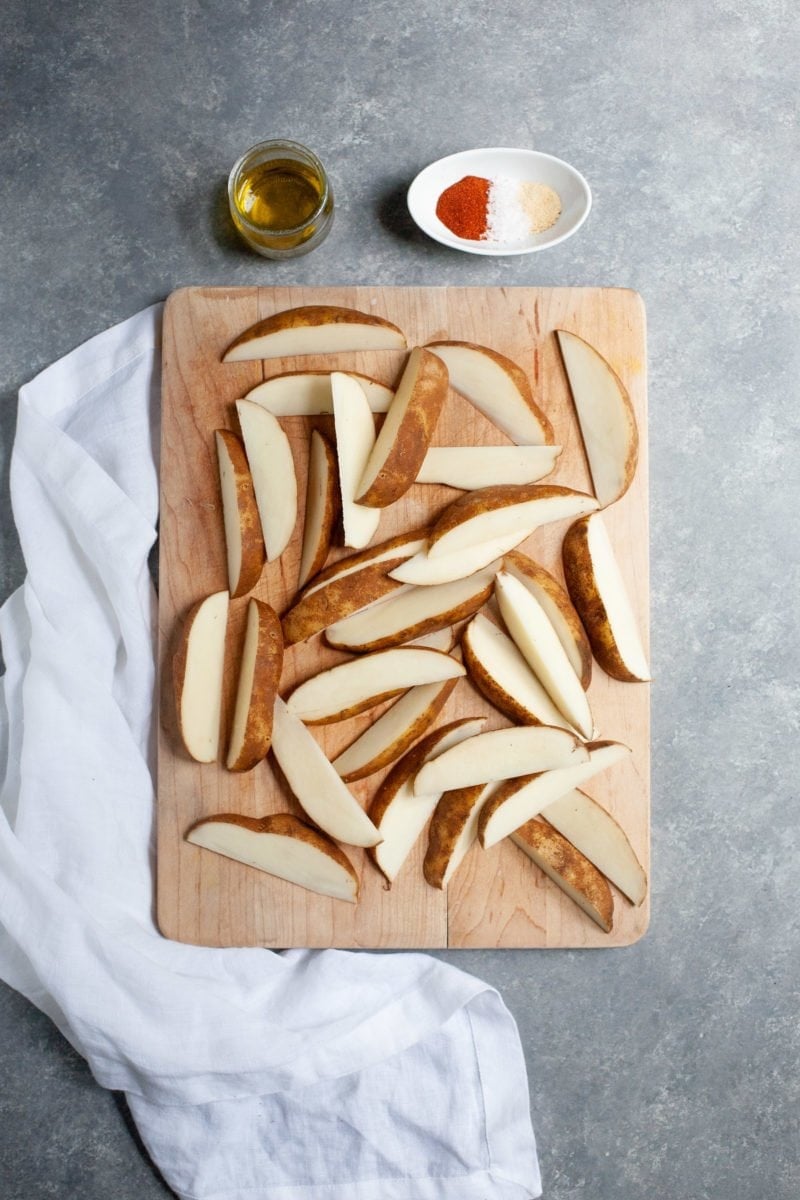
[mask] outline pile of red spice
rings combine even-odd
[[[443,191],[436,204],[436,215],[449,230],[460,238],[471,240],[479,240],[485,237],[488,226],[488,216],[490,180],[472,175],[463,178]]]
[[[561,213],[561,199],[553,189],[542,183],[503,176],[490,179],[470,175],[464,177],[443,191],[439,197],[435,210],[438,218],[453,234],[464,240],[485,241],[501,244],[524,242],[532,236],[553,227]]]

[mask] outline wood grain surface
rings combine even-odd
[[[648,646],[648,491],[645,320],[640,296],[622,289],[284,287],[220,289],[190,288],[173,293],[166,306],[163,347],[159,617],[158,878],[157,913],[161,931],[172,939],[211,946],[390,948],[483,947],[596,947],[629,945],[642,935],[649,920],[649,900],[635,910],[615,889],[614,932],[605,935],[508,840],[486,852],[474,846],[445,894],[426,885],[421,871],[427,836],[421,838],[391,890],[361,850],[344,847],[361,876],[361,898],[356,906],[320,896],[184,842],[184,833],[198,818],[227,811],[256,816],[299,808],[269,760],[245,775],[231,774],[221,763],[201,765],[188,759],[177,734],[171,663],[182,620],[197,599],[226,587],[226,561],[213,432],[219,427],[237,429],[234,402],[261,380],[290,369],[358,369],[394,386],[406,356],[392,350],[222,365],[220,356],[234,337],[256,321],[290,306],[325,303],[350,306],[386,317],[406,331],[409,346],[442,339],[473,341],[496,349],[524,367],[564,449],[550,481],[591,492],[583,449],[553,331],[559,327],[579,333],[606,357],[627,386],[637,415],[642,445],[636,479],[627,494],[604,514]],[[630,759],[591,781],[585,789],[618,818],[649,874],[649,687],[614,682],[595,665],[589,696],[599,735],[623,741],[634,749]],[[267,566],[254,593],[283,613],[294,597],[298,572],[310,429],[315,426],[333,436],[330,417],[282,419],[294,453],[300,502],[296,535],[280,560]],[[509,439],[451,390],[434,438],[438,445],[507,444]],[[375,542],[427,521],[460,493],[437,485],[417,485],[383,513]],[[344,658],[316,638],[287,652],[283,689]],[[442,724],[460,716],[487,714],[487,729],[509,723],[462,679],[435,723]],[[230,715],[247,598],[231,602],[223,711]],[[538,530],[521,548],[561,578],[560,545],[568,521]],[[339,724],[313,729],[332,758],[376,718],[381,708]],[[373,795],[385,771],[350,786],[364,804]]]

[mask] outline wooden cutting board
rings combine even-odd
[[[228,586],[213,431],[220,427],[236,429],[234,402],[264,378],[302,368],[357,370],[394,385],[405,360],[400,352],[370,352],[222,365],[221,354],[237,334],[273,312],[308,303],[345,305],[386,317],[405,331],[410,346],[438,339],[466,340],[490,346],[522,365],[532,380],[537,400],[550,417],[563,452],[549,481],[591,492],[581,441],[553,330],[561,327],[579,333],[606,357],[630,390],[642,439],[637,475],[628,493],[604,515],[647,643],[648,629],[648,493],[645,320],[640,296],[621,289],[268,287],[226,289],[190,288],[173,293],[165,308],[163,347],[159,620],[160,708],[158,779],[158,922],[166,937],[211,946],[390,948],[483,947],[594,947],[627,945],[640,938],[648,923],[648,902],[635,909],[615,891],[615,930],[605,935],[511,843],[471,851],[446,893],[430,888],[421,875],[426,837],[422,837],[391,890],[360,849],[345,848],[362,878],[358,905],[328,899],[184,842],[184,833],[198,818],[225,811],[253,815],[300,809],[266,762],[246,775],[231,774],[220,764],[199,765],[188,758],[177,735],[171,661],[183,616],[198,599]],[[599,734],[631,745],[632,757],[591,781],[585,789],[616,816],[649,871],[649,686],[616,683],[595,666],[589,697]],[[267,567],[254,593],[284,612],[295,593],[302,528],[309,432],[313,424],[332,434],[330,417],[284,419],[295,459],[301,501],[295,538],[280,560]],[[383,515],[375,542],[423,523],[460,493],[444,487],[417,484]],[[505,444],[506,437],[458,395],[451,393],[437,428],[436,444]],[[344,657],[326,648],[319,637],[286,653],[285,688]],[[462,679],[436,723],[468,715],[489,714],[488,729],[508,724]],[[561,578],[560,546],[568,521],[539,530],[521,547]],[[224,707],[231,705],[247,600],[231,602]],[[332,758],[351,741],[382,709],[313,731]],[[371,798],[385,771],[351,787],[362,803]]]

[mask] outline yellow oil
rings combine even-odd
[[[324,183],[309,165],[289,159],[278,159],[255,165],[238,179],[234,198],[237,209],[245,219],[268,234],[295,229],[309,220],[318,208],[324,189]]]

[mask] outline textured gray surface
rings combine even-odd
[[[10,108],[3,124],[1,380],[4,490],[18,384],[75,344],[184,283],[617,284],[642,291],[649,313],[652,470],[654,693],[653,921],[647,938],[631,949],[593,953],[464,953],[448,957],[498,986],[519,1023],[526,1052],[547,1200],[759,1200],[795,1200],[800,1192],[798,1153],[797,683],[798,311],[796,86],[799,45],[796,7],[780,0],[541,4],[408,0],[407,4],[195,2],[5,0],[2,54]],[[168,1194],[137,1147],[122,1104],[96,1086],[82,1062],[39,1013],[6,989],[0,989],[0,1191],[5,1198],[147,1199]],[[582,169],[594,187],[595,209],[579,237],[541,256],[478,260],[440,249],[411,228],[403,203],[404,188],[422,164],[456,149],[491,144],[530,146],[561,155]],[[261,137],[288,135],[312,145],[330,169],[339,202],[334,232],[322,248],[295,263],[267,264],[239,247],[226,221],[222,183],[240,149]],[[9,514],[2,519],[3,596],[21,582],[23,571]]]

